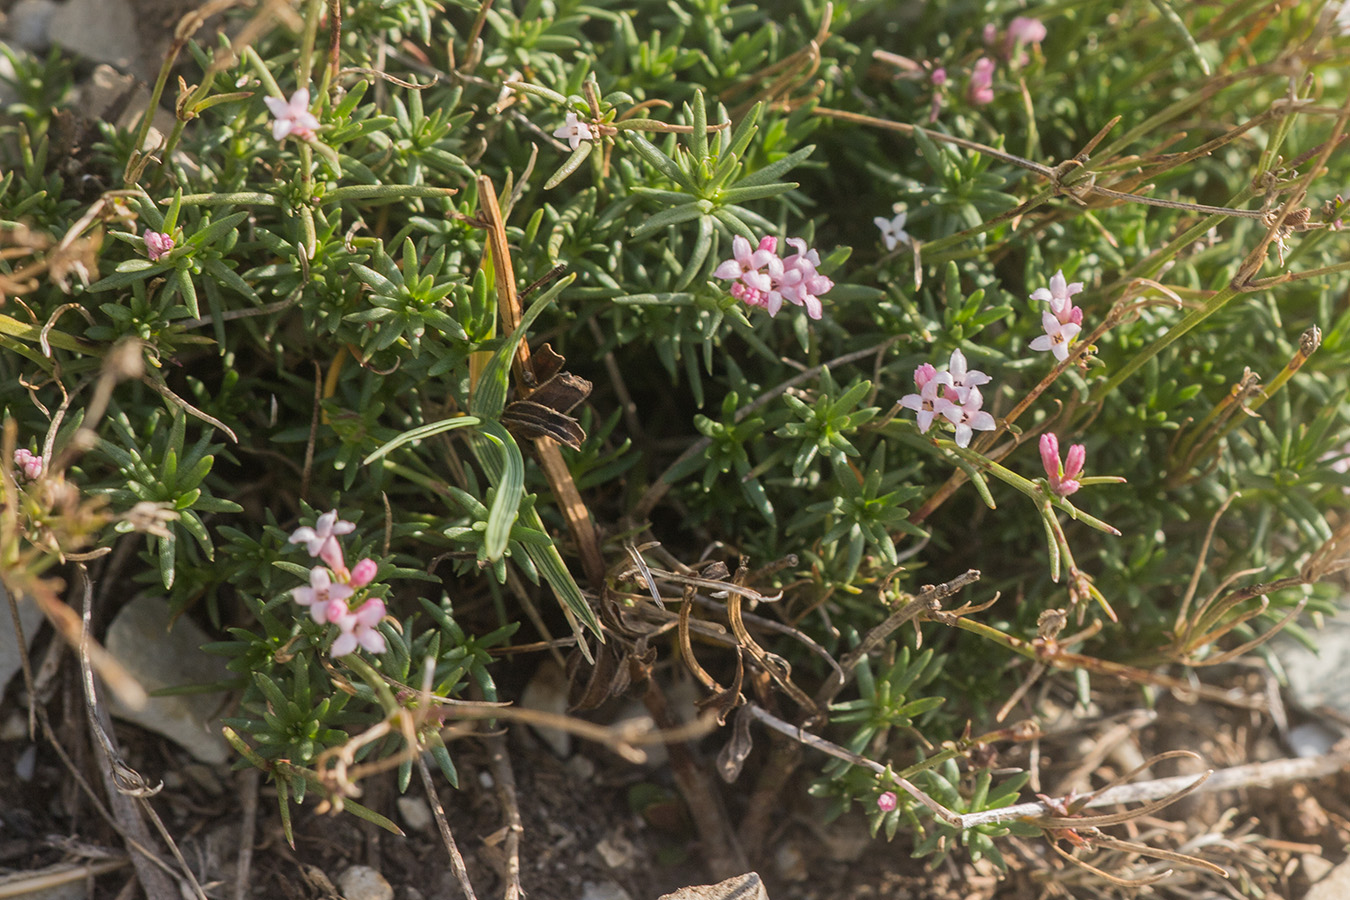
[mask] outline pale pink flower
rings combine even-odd
[[[345,609],[345,600],[353,594],[353,588],[346,584],[333,583],[329,572],[325,567],[317,566],[310,569],[310,587],[298,587],[291,591],[292,598],[297,604],[310,608],[311,615],[317,623],[324,624],[331,620],[328,614],[331,603],[341,604]]]
[[[967,362],[963,354],[959,349],[955,349],[951,355],[947,372],[950,385],[955,391],[959,402],[964,402],[969,390],[989,383],[992,378],[982,371],[967,368]]]
[[[994,92],[992,88],[993,76],[995,65],[994,61],[988,57],[981,57],[974,65],[967,88],[967,99],[978,106],[990,103],[994,98]]]
[[[346,569],[338,537],[352,532],[356,528],[354,523],[339,519],[336,509],[320,516],[313,528],[306,526],[296,529],[289,538],[289,543],[304,543],[310,555],[322,559],[337,572],[344,573]]]
[[[953,402],[946,396],[947,390],[951,385],[950,375],[945,372],[938,373],[930,364],[923,364],[916,369],[914,379],[919,392],[906,395],[899,401],[900,406],[916,412],[917,425],[922,433],[926,433],[937,416],[946,414],[947,410],[953,406]]]
[[[834,285],[833,281],[817,272],[820,259],[816,250],[808,248],[803,239],[787,239],[787,243],[798,252],[783,260],[783,273],[779,287],[783,298],[796,305],[803,306],[811,319],[821,319],[822,307],[818,298],[820,294],[828,292]]]
[[[14,451],[14,463],[27,480],[37,480],[42,474],[45,466],[43,457],[32,453],[26,449],[21,448]]]
[[[1040,455],[1052,492],[1061,497],[1067,497],[1080,489],[1081,484],[1077,479],[1085,465],[1085,447],[1081,444],[1071,445],[1062,464],[1060,460],[1058,442],[1055,434],[1046,432],[1042,435],[1039,442]]]
[[[765,267],[775,254],[772,250],[763,248],[764,240],[759,249],[752,250],[749,242],[745,237],[737,235],[732,240],[732,258],[722,262],[714,272],[713,277],[726,280],[745,280],[746,275],[760,275],[759,270]],[[750,282],[745,282],[758,289],[763,289]]]
[[[168,254],[176,244],[170,235],[146,229],[143,236],[147,256],[153,263]]]
[[[1082,325],[1082,310],[1073,305],[1072,297],[1083,290],[1084,286],[1082,282],[1067,283],[1061,269],[1051,279],[1049,288],[1039,288],[1030,295],[1030,299],[1048,302],[1050,310],[1061,323]]]
[[[385,606],[382,599],[371,597],[356,610],[351,612],[338,623],[341,633],[331,648],[331,655],[336,658],[352,652],[359,646],[372,653],[383,653],[386,649],[386,642],[376,627],[385,614]]]
[[[891,219],[879,216],[874,218],[874,224],[879,228],[884,246],[888,252],[893,250],[901,243],[910,244],[911,239],[904,229],[907,218],[907,210],[897,210]]]
[[[968,447],[975,430],[986,431],[992,430],[997,426],[991,414],[982,410],[982,397],[978,388],[971,387],[961,404],[949,403],[941,413],[955,428],[955,443],[962,448]]]
[[[304,141],[312,141],[315,137],[315,131],[320,125],[319,120],[309,111],[310,95],[309,89],[302,87],[294,92],[288,101],[275,97],[265,97],[264,102],[275,118],[272,127],[274,139],[280,141],[290,134]]]
[[[1040,44],[1047,36],[1047,28],[1040,20],[1030,17],[1018,16],[1013,19],[1007,28],[1007,39],[1013,43],[1020,43],[1027,46]]]
[[[884,812],[890,812],[897,808],[898,802],[897,796],[894,792],[888,791],[883,793],[877,798],[877,807]]]
[[[1070,345],[1081,331],[1081,326],[1074,322],[1062,323],[1052,312],[1046,311],[1043,315],[1043,327],[1045,334],[1034,339],[1030,344],[1031,349],[1039,351],[1050,351],[1061,362],[1067,359]]]
[[[564,124],[553,132],[553,136],[566,139],[573,150],[578,148],[582,140],[594,140],[594,133],[589,124],[578,120],[577,113],[570,111],[566,114]]]

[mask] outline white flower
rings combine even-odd
[[[1061,269],[1051,279],[1049,289],[1043,288],[1038,289],[1030,295],[1032,300],[1039,300],[1048,302],[1050,310],[1061,322],[1067,322],[1075,309],[1072,302],[1072,297],[1083,290],[1084,286],[1082,282],[1067,283]],[[1081,312],[1078,316],[1078,324],[1081,324]]]
[[[892,251],[901,243],[911,243],[911,238],[904,229],[907,218],[907,210],[898,210],[892,218],[888,219],[879,216],[874,218],[874,222],[881,232],[881,237],[887,251]]]
[[[975,369],[967,370],[967,362],[962,352],[957,348],[951,355],[948,370],[951,385],[956,391],[959,398],[964,402],[970,389],[977,388],[990,382],[991,378],[987,374]]]
[[[1081,331],[1081,326],[1073,322],[1064,323],[1059,320],[1054,313],[1048,311],[1043,313],[1043,327],[1045,334],[1033,340],[1030,345],[1031,349],[1039,351],[1051,351],[1060,362],[1067,359],[1070,345]]]
[[[299,139],[309,141],[314,139],[316,130],[320,125],[319,120],[309,111],[310,93],[307,88],[301,88],[293,93],[289,101],[274,97],[265,97],[264,101],[275,118],[272,128],[273,138],[279,141],[292,134]]]
[[[941,414],[955,427],[955,441],[958,446],[964,448],[969,446],[974,430],[989,431],[995,429],[996,425],[993,415],[982,410],[982,397],[978,388],[971,387],[961,406],[950,402]]]
[[[575,112],[569,111],[566,115],[564,124],[552,133],[554,137],[563,138],[569,141],[571,149],[576,150],[582,140],[594,140],[594,134],[591,128],[587,123],[579,121]]]

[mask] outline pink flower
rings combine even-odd
[[[293,93],[289,101],[274,97],[265,97],[264,102],[275,118],[272,127],[274,139],[280,141],[290,134],[304,141],[312,141],[315,137],[315,131],[320,125],[319,120],[309,111],[310,95],[309,89],[302,87]]]
[[[897,808],[898,802],[897,796],[894,792],[888,791],[881,794],[877,800],[877,806],[884,812],[889,812]]]
[[[153,263],[168,254],[176,244],[170,235],[146,229],[143,236],[147,256]]]
[[[777,255],[777,238],[763,237],[754,251],[744,237],[733,237],[733,257],[719,264],[713,275],[719,279],[736,281],[728,290],[733,296],[749,305],[763,308],[775,317],[782,307],[784,300],[805,308],[810,318],[819,319],[823,313],[819,296],[834,287],[834,282],[817,271],[820,260],[817,252],[800,239],[787,239],[798,252],[784,260]]]
[[[991,377],[979,370],[967,369],[967,362],[962,352],[957,348],[951,355],[948,368],[949,384],[955,389],[959,402],[963,402],[971,389],[977,388],[990,382]]]
[[[14,463],[28,481],[35,481],[42,475],[44,468],[44,460],[42,456],[33,454],[29,450],[20,448],[14,452]]]
[[[967,98],[972,104],[983,105],[990,103],[994,98],[992,85],[995,62],[990,57],[981,57],[974,65],[967,88]]]
[[[930,82],[936,87],[941,87],[945,85],[948,79],[946,71],[944,67],[937,67],[930,73]]]
[[[1030,348],[1037,351],[1051,351],[1057,359],[1062,362],[1068,358],[1069,347],[1081,330],[1081,326],[1074,322],[1063,323],[1052,312],[1046,311],[1043,315],[1043,328],[1046,333],[1030,342]]]
[[[1081,444],[1071,445],[1062,465],[1060,460],[1058,442],[1055,434],[1047,432],[1040,437],[1039,448],[1041,459],[1049,481],[1051,491],[1061,497],[1067,497],[1080,489],[1081,485],[1077,478],[1082,472],[1085,462],[1085,447]]]
[[[576,150],[582,140],[594,140],[594,133],[587,123],[579,121],[575,112],[569,111],[566,115],[564,124],[553,132],[553,136],[568,140],[571,149]]]
[[[1047,36],[1047,28],[1039,19],[1021,16],[1013,18],[1007,29],[1007,39],[1013,43],[1020,43],[1027,46],[1041,43]]]
[[[1067,283],[1061,269],[1051,279],[1049,288],[1039,288],[1030,295],[1030,299],[1048,302],[1050,310],[1061,323],[1081,325],[1082,319],[1082,311],[1073,305],[1072,297],[1083,290],[1083,282]]]
[[[369,558],[364,558],[352,567],[348,584],[355,589],[361,588],[372,582],[378,571],[378,565]]]
[[[331,648],[331,655],[336,658],[350,653],[360,646],[372,653],[383,653],[386,648],[386,641],[377,629],[378,624],[385,614],[385,606],[382,600],[372,597],[361,606],[338,623],[341,633]]]
[[[310,571],[310,586],[296,588],[291,591],[292,599],[301,606],[309,607],[313,618],[318,624],[324,624],[331,620],[329,614],[331,604],[336,603],[345,609],[346,599],[353,594],[353,589],[348,584],[333,584],[328,569],[316,565]]]
[[[946,373],[941,373],[936,377],[929,379],[919,388],[919,392],[906,395],[899,400],[900,406],[916,412],[917,425],[922,433],[926,433],[937,416],[946,414],[953,404],[945,395],[945,388],[950,387],[950,380]],[[920,380],[916,371],[916,383]]]
[[[955,428],[955,443],[962,448],[968,447],[974,430],[989,431],[997,426],[991,414],[982,410],[982,397],[978,388],[970,387],[965,398],[960,404],[950,403],[942,410],[942,414]]]
[[[726,280],[744,280],[747,275],[762,276],[759,270],[767,266],[770,260],[775,254],[772,249],[764,249],[764,242],[774,239],[765,238],[759,249],[752,250],[749,242],[745,237],[737,235],[733,238],[732,245],[733,254],[732,258],[722,262],[714,272],[713,277]],[[745,282],[759,290],[766,289],[757,286],[758,279]]]
[[[310,555],[321,558],[336,572],[345,573],[346,569],[340,545],[337,540],[338,536],[350,533],[356,528],[354,523],[339,519],[336,509],[320,516],[313,528],[307,526],[299,528],[290,536],[289,543],[299,543],[304,542]]]

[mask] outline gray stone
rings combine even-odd
[[[21,657],[18,638],[15,632],[12,613],[9,607],[8,595],[4,584],[0,581],[0,695],[4,692],[10,680],[21,668]],[[27,648],[31,648],[35,634],[44,620],[44,616],[32,598],[20,595],[17,599],[18,612]]]
[[[596,882],[583,882],[581,900],[632,900],[631,896],[623,887],[612,881]]]
[[[522,692],[519,703],[521,707],[564,716],[568,708],[568,690],[566,674],[553,658],[545,658]],[[571,754],[572,740],[570,733],[555,727],[530,724],[530,729],[560,758],[565,759]]]
[[[139,73],[146,68],[140,39],[136,29],[137,18],[131,4],[126,0],[69,0],[52,14],[48,36],[51,42],[96,62],[104,62]],[[150,69],[157,68],[159,61],[155,60]]]
[[[1343,676],[1350,667],[1350,616],[1326,618],[1321,630],[1308,629],[1310,636],[1319,649],[1314,653],[1287,635],[1279,635],[1270,643],[1285,672],[1290,698],[1295,705],[1309,711],[1325,706],[1350,717],[1350,680]]]
[[[770,900],[760,878],[757,873],[751,872],[725,880],[714,885],[692,886],[662,896],[659,900]]]
[[[57,9],[57,4],[52,0],[19,0],[10,11],[4,24],[5,37],[14,45],[22,49],[38,52],[45,50],[49,45],[49,34],[51,23]]]
[[[119,612],[107,631],[106,648],[148,692],[169,688],[218,682],[231,677],[222,660],[199,649],[212,639],[186,616],[173,621],[166,601],[156,597],[139,597]],[[220,733],[217,718],[224,705],[224,692],[174,695],[150,698],[142,711],[128,709],[110,692],[106,694],[111,714],[173,740],[202,762],[218,764],[230,759],[231,749]]]
[[[1344,900],[1350,896],[1350,859],[1338,865],[1323,878],[1314,884],[1304,896],[1302,900]]]
[[[392,887],[379,871],[369,867],[358,865],[345,870],[338,878],[338,886],[344,900],[393,900],[394,892]]]

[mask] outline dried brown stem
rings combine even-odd
[[[434,816],[441,837],[451,861],[451,866],[466,900],[477,900],[464,860],[458,848],[450,828],[437,792],[435,783],[423,756],[420,752],[416,757],[418,771]]]

